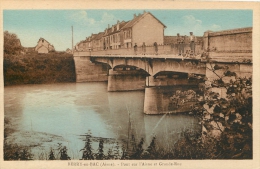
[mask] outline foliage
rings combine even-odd
[[[193,110],[193,113],[198,115],[201,119],[201,123],[203,127],[202,136],[191,141],[189,137],[185,137],[176,143],[174,156],[177,158],[188,159],[194,158],[199,159],[251,159],[252,157],[252,83],[252,78],[242,78],[236,77],[236,72],[231,72],[227,66],[219,66],[210,64],[211,68],[209,68],[218,78],[212,82],[206,81],[205,83],[204,100],[196,104]],[[236,78],[230,78],[230,81],[224,80],[224,78],[232,76]],[[223,89],[226,91],[224,95],[217,91],[221,91]],[[223,74],[221,74],[216,70],[223,70]]]
[[[52,148],[49,153],[49,158],[47,159],[51,160],[55,160],[55,156]]]
[[[81,151],[83,150],[82,160],[94,160],[94,154],[92,152],[91,140],[89,139],[92,137],[91,134],[90,130],[89,130],[86,136],[85,145],[83,149],[79,151]]]
[[[45,54],[39,55],[41,54],[36,54],[28,55],[30,54],[22,55],[6,55],[5,53],[4,58],[3,66],[4,70],[4,85],[28,84],[54,83],[63,82],[75,82],[76,78],[75,71],[75,66],[73,56],[68,54]]]
[[[19,39],[16,34],[12,33],[7,32],[9,31],[4,31],[4,53],[7,54],[18,54],[22,51],[23,47],[22,47]]]
[[[69,160],[72,159],[68,156],[67,152],[67,150],[66,146],[62,146],[62,144],[60,143],[58,143],[58,149],[60,156],[60,160]]]
[[[141,159],[142,158],[142,154],[144,150],[143,148],[144,140],[142,137],[139,143],[136,148],[136,150],[132,156],[131,157],[131,158],[136,159]]]
[[[97,160],[103,160],[105,155],[104,156],[104,152],[103,147],[104,149],[103,143],[104,143],[103,139],[100,139],[98,151],[98,153],[96,157]]]
[[[22,146],[15,144],[8,144],[5,140],[4,142],[4,160],[32,160],[33,156],[33,155],[28,147]]]

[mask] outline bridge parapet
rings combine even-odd
[[[252,27],[247,27],[249,28],[241,28],[229,30],[227,30],[215,32],[208,31],[204,33],[204,39],[203,37],[204,44],[203,49],[209,53],[209,57],[213,59],[214,60],[221,62],[250,62],[251,59],[252,61]]]

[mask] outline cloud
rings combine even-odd
[[[111,14],[109,14],[106,12],[103,13],[100,20],[96,20],[88,15],[87,11],[81,10],[83,11],[78,11],[74,13],[70,16],[70,19],[74,21],[75,22],[79,23],[83,25],[94,26],[102,26],[102,24],[109,23],[111,24],[112,23],[116,21],[117,20],[115,16]]]
[[[182,18],[184,25],[193,26],[201,26],[202,22],[202,21],[197,19],[192,15],[185,15],[187,16],[183,16]]]
[[[216,24],[214,24],[210,26],[209,30],[216,31],[221,30],[221,26]]]
[[[116,20],[117,20],[115,16],[111,14],[108,14],[106,11],[102,16],[102,20],[99,22],[107,23],[111,22],[112,20],[112,22]]]
[[[73,13],[70,17],[70,19],[76,22],[78,22],[84,24],[92,24],[92,25],[96,23],[95,19],[88,17],[88,13],[85,11],[80,11]]]

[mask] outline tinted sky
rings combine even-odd
[[[41,36],[54,45],[55,49],[58,51],[63,51],[71,47],[71,38],[72,40],[71,25],[74,29],[74,45],[78,42],[84,39],[92,33],[102,32],[110,23],[110,26],[116,24],[117,20],[122,21],[122,20],[127,21],[132,19],[134,14],[143,13],[143,10],[4,10],[3,15],[4,22],[3,26],[4,30],[17,34],[20,39],[23,46],[26,47],[32,47],[36,46],[38,40]],[[210,30],[215,31],[245,27],[252,27],[253,23],[252,10],[145,10],[150,12],[168,27],[165,30],[165,35],[176,35],[178,32],[182,35],[188,35],[190,31],[193,31],[195,35],[202,36],[205,31]]]

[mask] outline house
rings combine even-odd
[[[35,51],[37,51],[39,53],[48,53],[52,51],[55,51],[54,46],[49,43],[48,41],[43,38],[40,38],[38,41],[37,46],[36,44]]]
[[[150,46],[154,44],[155,41],[158,44],[164,44],[164,30],[166,27],[164,24],[153,15],[149,12],[144,11],[143,14],[134,15],[133,19],[128,22],[124,25],[121,30],[123,33],[123,42],[124,48],[128,48],[134,46],[136,42],[137,46],[141,46],[144,42],[146,46]]]
[[[67,48],[65,52],[69,54],[72,54],[72,50],[68,48]]]
[[[94,50],[105,50],[112,49],[129,48],[134,47],[135,43],[140,47],[144,42],[146,46],[152,46],[155,42],[159,45],[164,45],[164,30],[166,27],[162,22],[149,12],[144,11],[143,14],[134,15],[133,19],[129,21],[117,21],[116,25],[112,25],[110,28],[110,24],[104,31],[97,34],[93,34],[86,38],[85,42],[80,42],[76,48],[76,49],[80,51],[84,51],[88,49]]]
[[[116,24],[111,26],[111,29],[108,24],[108,28],[104,31],[103,40],[103,45],[104,49],[120,49],[123,45],[123,32],[121,31],[122,29],[128,22],[122,21],[123,22],[117,21],[117,23]]]
[[[103,40],[103,38],[104,32],[99,32],[96,36],[95,35],[91,41],[92,41],[92,48],[94,51],[99,50],[103,50],[104,45]]]

